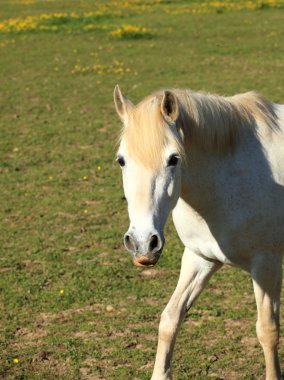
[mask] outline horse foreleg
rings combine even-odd
[[[176,337],[180,326],[185,314],[192,305],[204,288],[212,274],[221,267],[221,263],[208,261],[185,249],[182,260],[181,270],[179,280],[176,288],[170,300],[162,314],[159,327],[159,331],[158,346],[153,374],[151,380],[171,380],[171,361]]]
[[[258,315],[256,326],[257,335],[264,352],[266,368],[266,380],[278,380],[282,379],[278,355],[279,329],[279,312],[280,298],[282,279],[282,259],[273,255],[265,254],[256,257],[253,263],[251,273],[252,275]]]

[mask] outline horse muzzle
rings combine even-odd
[[[124,237],[124,244],[126,248],[132,255],[133,260],[133,264],[140,267],[149,267],[154,266],[157,262],[162,252],[163,247],[164,243],[164,240],[156,230],[154,233],[150,233],[146,239],[141,240],[136,237],[135,234],[128,231]]]

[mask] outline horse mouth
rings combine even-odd
[[[160,257],[158,257],[151,259],[146,256],[140,256],[140,257],[134,260],[133,259],[133,264],[138,267],[153,267],[157,262],[159,258]]]

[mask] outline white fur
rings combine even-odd
[[[256,127],[242,131],[239,141],[234,152],[223,155],[200,149],[192,145],[186,163],[179,162],[175,168],[167,168],[167,160],[176,147],[169,145],[163,150],[163,165],[157,170],[146,169],[141,162],[136,162],[128,153],[122,139],[118,153],[125,158],[126,166],[122,169],[124,188],[128,203],[131,230],[135,229],[141,242],[154,230],[162,234],[167,217],[172,209],[174,223],[179,236],[185,247],[179,280],[176,289],[162,315],[159,330],[159,340],[154,370],[151,380],[171,380],[171,361],[175,340],[181,323],[186,313],[203,289],[214,272],[224,264],[237,266],[250,273],[253,281],[258,313],[257,334],[264,351],[267,380],[278,380],[282,379],[277,350],[279,335],[279,308],[282,274],[282,258],[284,250],[284,106],[274,105],[274,110],[278,118],[279,130],[262,128],[263,119],[256,120]]]

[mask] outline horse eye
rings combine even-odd
[[[179,160],[179,157],[175,154],[174,154],[170,156],[168,160],[168,164],[166,165],[171,166],[176,166]]]
[[[117,158],[117,160],[118,164],[122,167],[125,166],[125,162],[124,158],[120,156],[120,157]]]

